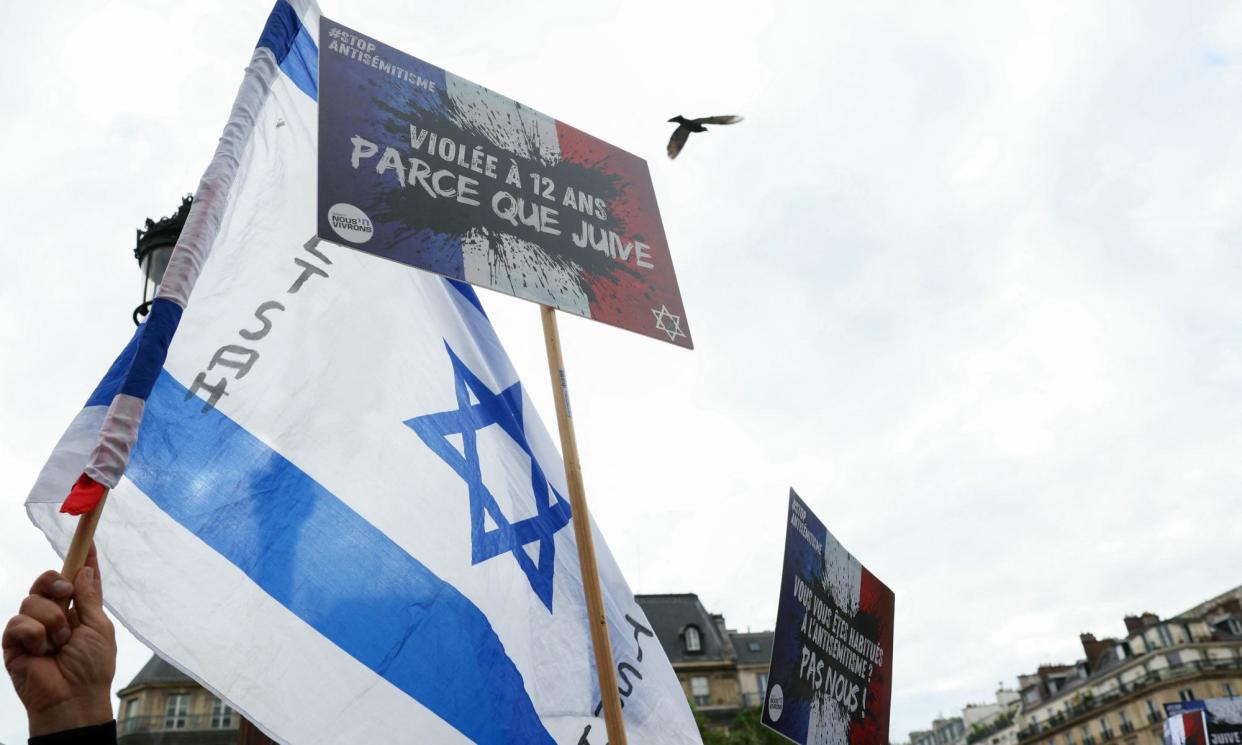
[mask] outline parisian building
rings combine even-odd
[[[240,717],[218,698],[164,660],[154,655],[127,686],[119,691],[120,704],[117,717],[118,745],[239,745]]]
[[[1242,695],[1242,587],[1238,587],[1165,620],[1150,612],[1124,617],[1125,635],[1100,639],[1090,632],[1079,635],[1084,657],[1072,664],[1044,664],[1031,673],[1018,676],[1018,691],[998,689],[995,703],[967,705],[960,716],[936,719],[930,729],[910,732],[908,745],[1104,745],[1116,740],[1116,745],[1163,745],[1164,705],[1173,702]]]
[[[1021,707],[1021,697],[1017,691],[1001,688],[996,693],[995,702],[983,704],[968,704],[961,712],[966,731],[966,745],[1017,745],[1018,717]]]
[[[1017,691],[1001,688],[996,693],[996,702],[969,704],[962,709],[961,716],[941,717],[933,721],[929,729],[910,732],[909,745],[1012,745],[1016,745],[1017,717],[1021,707],[1021,699]]]
[[[911,745],[965,745],[966,739],[966,729],[962,717],[955,716],[950,718],[940,717],[933,721],[930,729],[917,731],[910,733]]]
[[[727,726],[742,709],[760,706],[766,689],[772,650],[773,632],[741,632],[727,628],[724,617],[707,611],[695,593],[638,595],[636,597],[671,663],[687,697],[709,726]]]
[[[1031,674],[1019,676],[1022,708],[1017,736],[1019,745],[1103,745],[1117,739],[1120,745],[1161,745],[1165,703],[1242,695],[1242,586],[1165,620],[1150,612],[1124,617],[1125,635],[1100,639],[1090,632],[1080,636],[1084,657],[1073,664],[1043,665]]]

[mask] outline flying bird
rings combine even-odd
[[[691,132],[707,132],[705,125],[724,125],[736,123],[742,121],[742,117],[735,115],[726,115],[705,117],[693,119],[686,119],[682,114],[668,120],[679,125],[673,133],[667,147],[668,156],[671,160],[678,155],[684,146]]]

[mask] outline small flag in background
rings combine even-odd
[[[378,742],[603,743],[604,728],[562,463],[472,289],[390,261],[307,239],[314,235],[318,9],[313,4],[280,0],[267,23],[151,314],[95,390],[54,451],[26,502],[31,519],[63,554],[75,524],[59,512],[71,488],[70,510],[87,511],[104,486],[113,490],[97,534],[109,608],[130,631],[280,741],[299,745]],[[700,741],[681,686],[598,531],[595,540],[626,724],[632,743],[690,743]]]

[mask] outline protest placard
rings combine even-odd
[[[893,664],[892,657],[894,606],[894,593],[849,554],[791,488],[785,554],[772,659],[762,717],[763,724],[801,745],[887,745]]]
[[[687,347],[693,345],[646,161],[540,112],[325,18],[321,27],[319,104],[318,233],[319,238]]]

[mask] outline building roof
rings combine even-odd
[[[643,610],[671,663],[698,661],[725,661],[725,641],[711,616],[705,609],[695,593],[636,595],[635,599]],[[684,643],[684,630],[691,624],[699,629],[702,649],[699,653],[687,652]]]
[[[153,655],[150,659],[123,690],[128,690],[145,686],[156,685],[198,685],[194,680],[157,655]]]
[[[751,633],[745,633],[730,631],[730,635],[739,665],[762,664],[770,664],[771,660],[774,634],[770,631]]]
[[[1199,604],[1175,616],[1171,620],[1185,620],[1193,618],[1198,618],[1203,616],[1216,607],[1232,600],[1242,601],[1242,586],[1238,586],[1202,603]]]
[[[1080,661],[1083,669],[1052,691],[1041,690],[1039,702],[1024,701],[1023,711],[1030,711],[1062,698],[1083,687],[1097,682],[1119,668],[1145,655],[1159,651],[1150,649],[1132,656],[1118,650],[1119,646],[1155,627],[1173,623],[1183,623],[1193,620],[1206,620],[1209,613],[1217,609],[1235,616],[1242,605],[1242,586],[1238,586],[1199,604],[1175,616],[1161,620],[1155,613],[1145,612],[1138,616],[1126,616],[1127,637],[1096,640],[1092,634],[1083,634],[1085,653],[1089,645],[1099,644],[1102,650],[1092,658]],[[1036,675],[1019,676],[1020,683],[1026,688],[1046,681],[1049,672],[1072,669],[1076,666],[1040,666]],[[1232,639],[1234,635],[1212,627],[1212,639]]]

